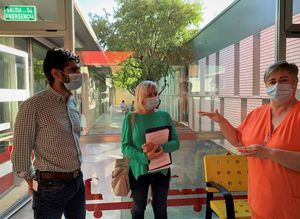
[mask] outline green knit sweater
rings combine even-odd
[[[126,115],[123,121],[122,132],[122,153],[130,159],[130,167],[136,179],[140,176],[148,173],[148,160],[146,154],[142,151],[142,146],[145,142],[145,133],[147,129],[152,128],[168,125],[171,125],[170,141],[162,145],[163,151],[166,152],[172,152],[179,149],[179,144],[178,135],[169,113],[162,111],[158,111],[148,114],[135,114],[135,121],[133,131],[132,133],[131,129],[131,111]],[[159,171],[165,175],[167,174],[167,169]]]

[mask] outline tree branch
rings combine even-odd
[[[161,92],[160,90],[159,95],[162,93],[168,84],[167,85],[167,80],[165,76],[164,79],[164,87],[163,85]]]
[[[128,92],[134,96],[135,96],[135,92],[133,91],[129,88],[127,88]]]

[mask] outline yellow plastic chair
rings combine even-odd
[[[251,218],[251,212],[248,204],[247,199],[233,199],[231,192],[247,192],[247,177],[248,173],[247,168],[247,160],[244,156],[230,155],[206,155],[204,158],[204,173],[205,177],[207,194],[207,198],[206,219],[211,219],[213,211],[219,218],[235,219],[236,218],[240,219]],[[213,200],[213,195],[217,192],[223,195],[224,200]]]

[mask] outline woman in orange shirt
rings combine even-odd
[[[257,108],[250,113],[238,128],[234,128],[217,110],[214,112],[198,112],[202,116],[206,116],[219,124],[221,130],[225,137],[232,145],[236,146],[241,153],[248,157],[248,196],[249,202],[252,212],[252,218],[259,219],[295,219],[300,218],[300,135],[298,136],[300,128],[300,103],[295,96],[297,88],[298,78],[298,67],[294,64],[290,64],[285,61],[281,61],[270,66],[265,72],[264,79],[267,94],[270,96],[270,103]]]

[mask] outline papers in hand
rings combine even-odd
[[[236,147],[232,146],[229,142],[221,143],[218,141],[219,142],[214,141],[215,143],[227,150],[231,153],[237,155],[241,155],[241,154],[237,149]]]
[[[237,148],[231,145],[221,145],[222,147],[226,149],[232,153],[236,155],[241,155],[241,152],[238,151]]]
[[[159,127],[153,128],[146,130],[146,143],[152,142],[151,143],[162,145],[168,142],[171,128],[171,126],[163,126]],[[171,154],[169,153],[163,153],[161,156],[156,159],[150,161],[148,168],[148,171],[151,172],[159,170],[169,168],[172,163]]]

